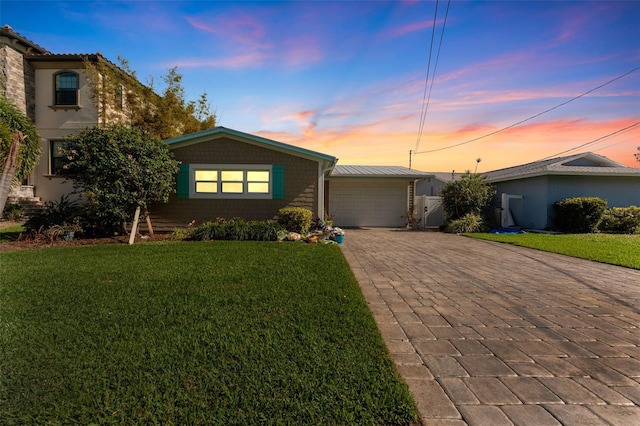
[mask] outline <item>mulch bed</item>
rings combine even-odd
[[[71,241],[66,241],[62,239],[58,239],[52,242],[41,240],[35,240],[23,237],[13,241],[4,241],[0,242],[0,252],[14,251],[19,250],[58,247],[83,246],[103,244],[128,244],[129,240],[129,235],[118,236],[99,238],[75,238]],[[166,234],[156,234],[153,238],[137,236],[134,241],[136,243],[144,243],[152,241],[160,241],[166,239]],[[23,224],[19,222],[1,221],[0,228],[11,227]]]

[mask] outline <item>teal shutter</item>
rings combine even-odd
[[[179,170],[177,176],[177,198],[189,198],[190,192],[190,175],[189,164],[179,164]]]
[[[284,169],[284,165],[272,165],[272,199],[284,199],[285,188]]]

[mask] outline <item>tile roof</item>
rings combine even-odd
[[[399,166],[378,166],[356,165],[336,165],[330,176],[331,177],[354,177],[371,178],[375,177],[380,178],[407,178],[416,179],[430,177],[434,174],[420,171]]]
[[[0,27],[0,36],[7,37],[15,40],[19,42],[25,46],[29,49],[38,53],[51,53],[44,48],[35,43],[18,33],[14,31],[12,27],[8,25],[3,25],[5,26]]]
[[[484,173],[488,182],[497,182],[546,175],[583,175],[616,176],[636,176],[640,177],[640,168],[634,168],[628,167],[591,152],[587,152],[570,156],[561,157],[534,162]]]

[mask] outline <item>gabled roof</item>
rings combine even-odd
[[[393,178],[416,179],[431,177],[434,175],[432,174],[423,172],[399,166],[377,166],[355,165],[336,165],[329,177],[332,178]]]
[[[337,161],[336,157],[272,140],[251,134],[238,131],[220,126],[214,128],[170,139],[163,141],[168,145],[170,149],[174,149],[222,138],[227,138],[281,152],[319,162],[324,164],[324,169],[332,169]]]
[[[554,158],[484,173],[488,182],[497,182],[527,178],[548,175],[572,175],[605,176],[635,176],[640,177],[640,168],[634,168],[628,167],[591,152],[587,152],[570,156]]]

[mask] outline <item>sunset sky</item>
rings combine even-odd
[[[195,100],[205,91],[221,125],[338,157],[341,164],[409,166],[409,152],[413,150],[412,167],[424,171],[460,171],[477,169],[487,171],[552,157],[591,151],[631,167],[640,167],[633,155],[640,144],[640,1],[550,1],[297,1],[287,2],[155,1],[1,1],[0,25],[9,25],[18,33],[54,53],[101,53],[113,62],[125,57],[141,81],[158,80],[172,67],[177,66],[189,99]]]

